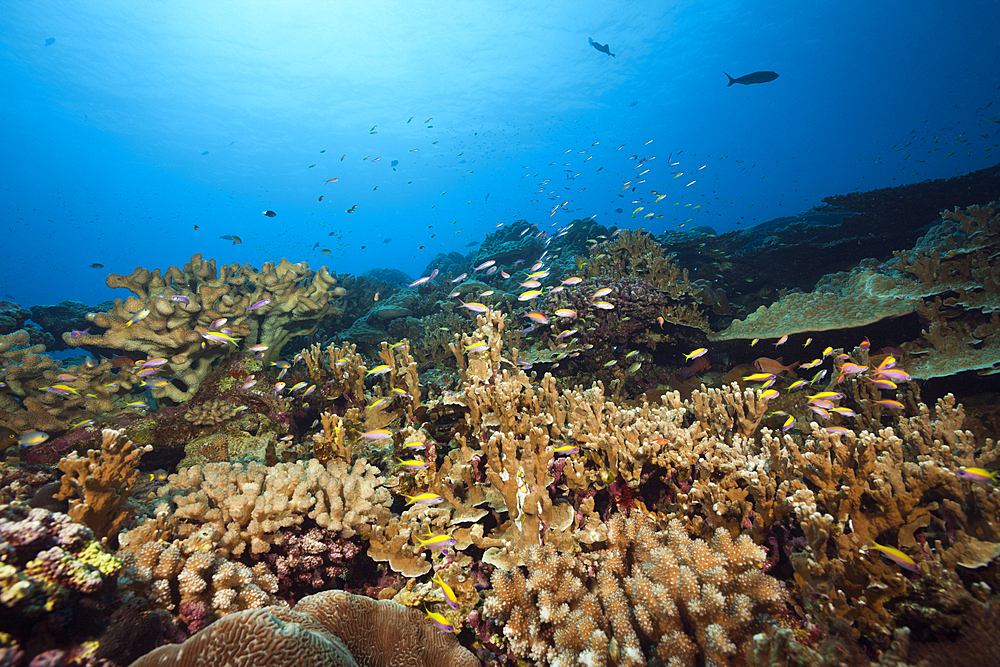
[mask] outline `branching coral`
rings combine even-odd
[[[269,467],[256,463],[217,463],[191,467],[171,476],[168,484],[160,489],[160,496],[170,502],[157,511],[170,511],[177,528],[173,537],[182,542],[198,536],[203,528],[209,531],[211,548],[221,555],[263,554],[282,540],[281,529],[302,524],[306,518],[314,520],[320,527],[339,532],[345,538],[358,533],[367,534],[378,508],[389,502],[389,493],[383,486],[384,478],[362,458],[351,466],[341,460],[331,460],[325,467],[315,460],[307,462],[282,463]]]
[[[679,521],[672,521],[664,532],[659,531],[646,515],[634,511],[627,519],[619,513],[609,520],[607,549],[572,556],[547,547],[531,547],[525,555],[525,569],[495,570],[484,609],[485,615],[500,626],[514,654],[542,665],[643,665],[655,656],[670,666],[694,665],[700,653],[707,665],[728,666],[731,657],[745,651],[759,612],[779,612],[786,595],[780,583],[759,571],[766,553],[743,535],[734,543],[727,530],[717,529],[710,544],[698,539],[692,540]]]
[[[171,381],[152,389],[153,395],[179,401],[190,399],[212,369],[215,362],[231,351],[236,343],[225,338],[243,339],[244,346],[267,344],[267,360],[277,359],[282,346],[293,336],[308,332],[315,323],[330,312],[343,290],[331,289],[337,282],[324,267],[315,273],[305,264],[292,264],[283,259],[278,265],[268,261],[259,272],[248,265],[230,264],[217,269],[215,260],[206,261],[197,253],[183,268],[173,266],[164,271],[139,268],[129,275],[110,274],[107,279],[108,287],[124,287],[135,295],[123,301],[118,299],[110,313],[88,313],[88,320],[105,330],[102,334],[64,335],[64,343],[73,347],[89,345],[144,353],[151,358],[168,358],[163,376]]]
[[[586,266],[589,277],[605,277],[618,278],[625,277],[640,278],[651,283],[655,289],[666,292],[675,298],[685,295],[691,295],[698,291],[692,285],[686,269],[680,270],[674,262],[674,255],[664,255],[663,249],[649,233],[641,231],[622,230],[614,241],[594,248]]]
[[[117,545],[117,535],[130,515],[125,505],[132,490],[141,475],[137,468],[142,453],[152,450],[152,446],[137,447],[119,431],[104,428],[101,451],[89,450],[85,459],[74,452],[62,459],[57,466],[63,473],[61,489],[56,498],[69,499],[69,515],[72,519],[89,527],[97,537],[113,545]]]
[[[125,568],[121,575],[120,588],[148,598],[156,609],[181,610],[181,616],[194,616],[199,608],[198,621],[204,620],[205,614],[223,616],[248,609],[258,609],[282,602],[274,595],[279,589],[278,579],[262,561],[251,567],[216,555],[209,549],[190,549],[191,542],[179,546],[160,541],[140,542],[133,544],[129,541],[120,553],[124,560]],[[211,536],[202,534],[201,538],[208,544]],[[186,621],[191,626],[193,617]]]

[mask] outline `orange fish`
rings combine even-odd
[[[756,359],[753,363],[754,368],[760,371],[777,375],[787,371],[794,377],[796,377],[794,370],[799,365],[799,361],[784,367],[780,357],[776,360],[766,357],[761,357]]]
[[[689,379],[707,369],[710,368],[710,362],[707,356],[702,356],[695,359],[691,365],[682,367],[680,368],[680,372],[685,379]]]

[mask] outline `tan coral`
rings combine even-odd
[[[686,269],[681,270],[674,261],[676,254],[665,255],[663,249],[648,232],[624,229],[611,243],[595,247],[591,252],[591,256],[586,265],[588,277],[606,276],[614,278],[625,277],[633,277],[645,280],[652,284],[655,289],[666,292],[675,298],[687,295],[694,295],[702,288],[694,286],[690,280]]]
[[[787,597],[780,583],[759,571],[765,553],[744,535],[734,542],[726,531],[719,528],[710,544],[698,539],[692,540],[677,520],[660,533],[644,514],[633,512],[627,519],[618,513],[609,520],[608,548],[576,557],[558,553],[549,546],[531,547],[525,555],[526,576],[521,568],[494,571],[492,589],[484,606],[484,613],[501,626],[514,654],[540,665],[607,664],[639,666],[654,658],[643,651],[656,652],[664,663],[680,666],[693,664],[700,653],[706,664],[724,666],[748,641],[754,630],[756,613],[777,613]]]
[[[186,602],[199,601],[219,617],[249,609],[258,609],[270,605],[283,605],[282,600],[275,595],[278,590],[278,578],[261,562],[252,567],[218,556],[210,550],[186,551],[176,545],[158,541],[130,545],[118,552],[125,560],[126,565],[119,582],[119,588],[150,598],[154,607],[171,610]]]
[[[280,541],[282,528],[300,524],[308,517],[322,527],[337,532],[344,537],[368,533],[379,509],[390,502],[389,493],[383,486],[384,478],[362,458],[352,464],[333,459],[324,466],[314,459],[307,462],[282,463],[269,467],[256,463],[215,463],[183,469],[169,478],[169,483],[160,489],[161,497],[170,498],[173,504],[172,520],[178,525],[177,539],[183,539],[206,525],[211,526],[213,537],[212,547],[222,556],[267,553],[272,543]]]
[[[198,426],[216,426],[224,423],[233,418],[235,406],[224,400],[220,399],[213,399],[200,404],[188,407],[184,413],[184,419]]]
[[[266,664],[282,667],[353,667],[359,664],[381,667],[396,665],[411,667],[477,667],[480,663],[471,652],[460,646],[453,635],[441,632],[418,611],[391,601],[380,601],[339,591],[327,591],[301,599],[293,610],[277,607],[246,611],[228,616],[193,636],[184,643],[161,647],[132,663],[131,667],[158,667],[164,665],[179,667],[214,667],[221,664],[243,667]]]
[[[151,445],[139,449],[119,431],[104,428],[101,451],[89,450],[85,459],[74,452],[63,458],[58,465],[63,474],[60,491],[55,497],[69,500],[68,515],[75,521],[89,527],[97,538],[108,541],[112,546],[117,546],[117,536],[129,516],[126,504],[132,489],[139,480],[140,474],[137,468],[141,454],[153,450]]]
[[[150,357],[168,358],[162,375],[169,383],[151,389],[153,396],[182,401],[190,399],[213,368],[213,364],[237,347],[234,343],[217,337],[218,320],[225,320],[226,335],[243,340],[244,348],[261,343],[268,345],[266,361],[276,359],[283,345],[293,336],[308,333],[319,319],[330,313],[338,296],[328,289],[337,282],[324,267],[315,273],[305,264],[290,264],[284,259],[277,265],[268,261],[259,272],[248,265],[231,264],[217,267],[215,260],[205,260],[197,253],[181,268],[173,266],[163,271],[138,268],[129,275],[110,274],[107,279],[108,286],[125,288],[135,294],[123,301],[119,299],[109,313],[90,313],[86,318],[105,330],[102,334],[64,335],[64,342],[71,347],[90,345],[143,353]],[[268,303],[251,310],[251,306],[267,299]]]

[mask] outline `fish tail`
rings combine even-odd
[[[612,57],[615,57],[615,54],[611,53],[608,54]]]
[[[732,85],[734,84],[736,80],[727,73],[723,72],[727,77],[729,80],[729,84],[728,82],[727,87]]]

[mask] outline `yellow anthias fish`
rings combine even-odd
[[[430,619],[435,625],[442,629],[450,632],[454,632],[454,628],[447,620],[444,616],[439,613],[430,611],[425,608],[426,618]]]
[[[894,562],[904,568],[914,572],[919,572],[919,568],[916,562],[909,556],[896,548],[879,544],[873,540],[869,540],[869,546],[861,548],[863,552],[872,549],[880,551],[886,558]]]
[[[456,539],[446,534],[434,534],[428,533],[427,539],[422,539],[418,538],[419,548],[429,548],[435,550],[441,550],[446,549],[456,543]]]
[[[443,502],[444,498],[440,495],[428,492],[416,495],[417,496],[404,496],[410,501],[406,504],[437,504]]]
[[[412,471],[424,469],[429,467],[428,463],[424,461],[415,459],[405,460],[401,459],[397,459],[399,465],[404,467]]]
[[[460,606],[457,600],[457,598],[452,588],[440,578],[440,573],[437,573],[432,581],[438,584],[441,588],[446,601],[452,608],[457,610]]]

